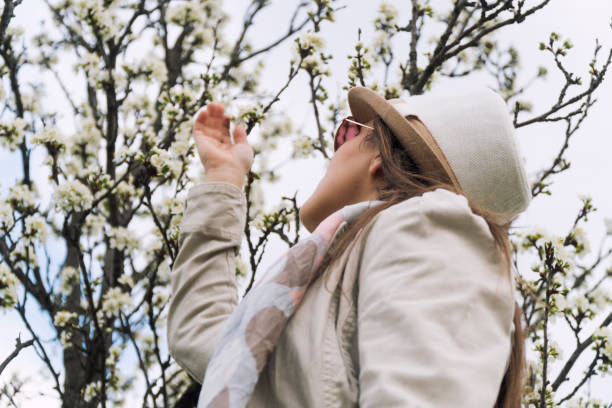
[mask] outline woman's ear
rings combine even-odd
[[[368,168],[369,173],[375,176],[378,171],[382,168],[382,159],[380,153],[377,153],[371,160],[370,162],[369,169]]]

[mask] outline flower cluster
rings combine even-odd
[[[93,200],[93,196],[88,187],[78,180],[69,180],[58,186],[55,192],[54,197],[56,208],[60,209],[67,213],[74,211],[84,211],[92,207]]]
[[[164,201],[164,206],[169,210],[167,211],[171,214],[182,214],[184,210],[184,200],[180,199],[176,197],[173,197],[167,196]]]
[[[105,363],[107,367],[113,369],[116,365],[118,361],[122,351],[121,347],[117,346],[118,345],[114,345],[109,348]]]
[[[313,142],[312,138],[302,135],[293,139],[293,157],[300,158],[307,158],[314,155],[314,149]]]
[[[111,288],[104,294],[102,304],[102,311],[107,317],[118,316],[119,312],[123,311],[132,305],[132,300],[129,293],[123,291],[117,287]]]
[[[151,150],[150,163],[155,167],[159,174],[163,175],[167,175],[169,174],[176,178],[180,175],[182,169],[183,163],[181,160],[176,160],[167,150],[161,149],[157,147],[153,147]]]
[[[10,270],[6,265],[0,263],[0,308],[11,308],[16,304],[17,300],[17,288],[18,282],[17,278]]]
[[[25,220],[25,227],[24,236],[28,238],[31,242],[32,241],[39,238],[42,243],[45,243],[47,239],[48,235],[47,225],[45,219],[38,215],[28,216]]]
[[[131,251],[139,248],[139,239],[135,236],[133,232],[127,228],[123,227],[110,227],[107,233],[110,240],[110,247],[122,251]]]
[[[53,153],[60,150],[65,148],[65,138],[59,132],[56,128],[50,127],[51,128],[46,128],[39,132],[34,135],[31,140],[32,144],[46,146],[49,151]]]
[[[96,214],[89,214],[85,221],[85,226],[93,237],[99,236],[104,230],[105,222],[106,224],[106,219],[102,215]]]
[[[74,71],[83,70],[87,78],[89,85],[95,88],[101,89],[104,82],[108,82],[110,78],[109,77],[108,71],[104,66],[102,58],[95,53],[86,51],[79,61],[74,67]]]
[[[54,319],[54,325],[59,328],[62,328],[72,323],[77,318],[77,314],[73,312],[71,312],[64,310],[60,310],[55,314]]]
[[[392,4],[385,0],[381,2],[378,11],[384,19],[384,20],[390,24],[394,23],[397,19],[399,12],[397,8]]]
[[[6,202],[11,205],[13,209],[24,212],[29,212],[35,209],[37,204],[35,200],[36,198],[35,190],[31,190],[26,184],[18,184],[9,188],[9,194],[7,198],[6,197]],[[36,187],[32,184],[32,188]]]
[[[0,122],[0,146],[7,148],[12,152],[16,150],[19,146],[25,139],[25,131],[27,123],[21,118],[15,118],[8,123]]]
[[[85,402],[89,402],[93,400],[96,396],[98,396],[101,391],[101,381],[97,381],[93,382],[86,385],[83,392],[83,399]]]
[[[604,345],[605,345],[604,352],[608,358],[612,360],[612,328],[608,327],[600,327],[595,331],[594,335],[595,339],[599,341]]]
[[[11,205],[5,201],[0,201],[0,227],[5,227],[3,228],[9,229],[14,223],[13,209]]]
[[[60,289],[61,293],[63,293],[67,295],[71,293],[74,286],[78,285],[80,282],[80,275],[78,269],[71,266],[66,266],[61,269],[60,275]]]
[[[247,264],[242,257],[240,253],[234,257],[234,264],[236,272],[236,275],[242,277],[246,277],[246,274],[249,269],[249,268]]]
[[[152,303],[155,308],[162,309],[166,305],[170,296],[169,288],[166,286],[158,286],[153,289]]]
[[[327,66],[332,55],[324,55],[325,41],[321,35],[312,31],[307,31],[295,40],[297,46],[296,50],[298,55],[301,59],[301,68],[303,68],[313,76],[329,76],[330,72]]]
[[[309,30],[303,34],[299,37],[298,42],[303,50],[309,50],[312,52],[322,52],[325,46],[325,41],[323,37],[319,34]]]

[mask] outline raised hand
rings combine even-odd
[[[197,113],[194,122],[193,135],[200,159],[205,169],[206,181],[224,181],[229,182],[241,188],[245,177],[252,165],[254,156],[254,152],[247,140],[247,135],[243,126],[239,125],[235,126],[233,133],[235,143],[233,145],[230,136],[230,120],[224,113],[224,107],[219,103],[212,102]]]

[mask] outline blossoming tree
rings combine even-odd
[[[334,16],[347,10],[335,0],[299,0],[282,33],[256,48],[250,39],[267,24],[257,19],[272,4],[266,0],[250,0],[237,35],[228,35],[230,18],[219,0],[178,1],[174,0],[49,0],[40,4],[49,15],[46,27],[18,27],[13,16],[24,6],[20,0],[3,0],[0,23],[0,143],[5,155],[20,164],[0,196],[0,307],[18,313],[29,340],[17,339],[15,348],[0,365],[0,373],[10,364],[19,364],[19,352],[33,346],[51,381],[48,391],[64,406],[112,406],[137,399],[144,407],[193,406],[199,388],[169,357],[165,337],[170,271],[177,252],[184,194],[198,177],[194,172],[190,120],[200,107],[215,99],[229,106],[238,98],[255,101],[232,113],[257,134],[255,163],[244,188],[248,203],[245,242],[246,253],[237,258],[236,275],[250,288],[272,237],[292,246],[300,237],[297,198],[285,196],[275,211],[265,212],[260,186],[278,181],[278,172],[268,166],[267,158],[283,139],[291,139],[294,157],[330,158],[331,134],[347,107],[332,101],[325,86],[330,77],[343,77],[346,87],[357,85],[373,87],[389,97],[427,92],[437,77],[463,77],[477,71],[490,71],[513,116],[516,129],[538,123],[565,121],[565,141],[554,160],[531,184],[534,198],[546,200],[552,180],[570,166],[564,156],[569,141],[586,117],[611,62],[612,51],[602,57],[598,43],[585,80],[566,69],[563,61],[573,44],[554,32],[539,47],[564,75],[556,104],[536,114],[522,97],[528,87],[517,84],[519,55],[515,48],[501,48],[492,36],[507,26],[521,23],[550,4],[550,0],[532,2],[503,0],[485,2],[453,1],[443,13],[418,0],[411,0],[411,14],[399,16],[395,5],[383,1],[373,23],[377,38],[360,38],[351,51],[349,73],[332,73],[321,27],[334,24]],[[612,270],[604,266],[612,250],[601,249],[595,263],[580,262],[590,247],[581,226],[595,209],[590,197],[581,197],[583,205],[564,237],[553,237],[540,230],[512,236],[520,278],[517,282],[531,353],[524,406],[549,407],[571,402],[575,406],[604,406],[582,397],[581,389],[588,379],[608,372],[612,357],[612,313],[604,314],[611,297],[606,290]],[[305,136],[293,130],[292,121],[275,116],[275,107],[288,88],[305,85],[311,97],[304,105],[313,111],[315,135]],[[273,90],[259,83],[267,54],[289,43],[294,51],[286,62],[286,75]],[[551,333],[554,318],[562,318],[575,338],[575,348],[563,356]],[[19,406],[24,379],[15,376],[2,382],[0,402]],[[423,28],[441,21],[442,29],[431,44],[423,41]],[[398,37],[411,40],[408,54],[400,54],[392,43]],[[58,91],[53,104],[41,104],[51,83]],[[590,362],[583,374],[575,368],[580,356],[587,356]],[[537,261],[525,271],[518,261],[529,256]],[[539,67],[533,79],[546,77],[546,68]],[[587,322],[596,322],[595,330],[586,330]],[[62,358],[53,354],[60,347]]]

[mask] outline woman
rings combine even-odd
[[[505,104],[500,96],[486,87],[472,87],[462,90],[386,101],[370,89],[355,87],[347,93],[352,116],[343,121],[336,134],[334,153],[325,176],[299,211],[299,219],[312,234],[282,257],[238,305],[233,260],[241,243],[247,204],[241,187],[254,158],[243,127],[234,128],[234,145],[229,137],[229,122],[221,105],[213,103],[196,115],[193,135],[208,179],[189,190],[180,235],[180,249],[172,270],[172,295],[168,320],[168,342],[173,358],[196,380],[204,383],[198,406],[301,407],[519,407],[521,397],[524,356],[520,311],[514,299],[510,247],[507,235],[510,221],[528,207],[531,197]],[[287,307],[277,304],[284,297],[292,299]]]

